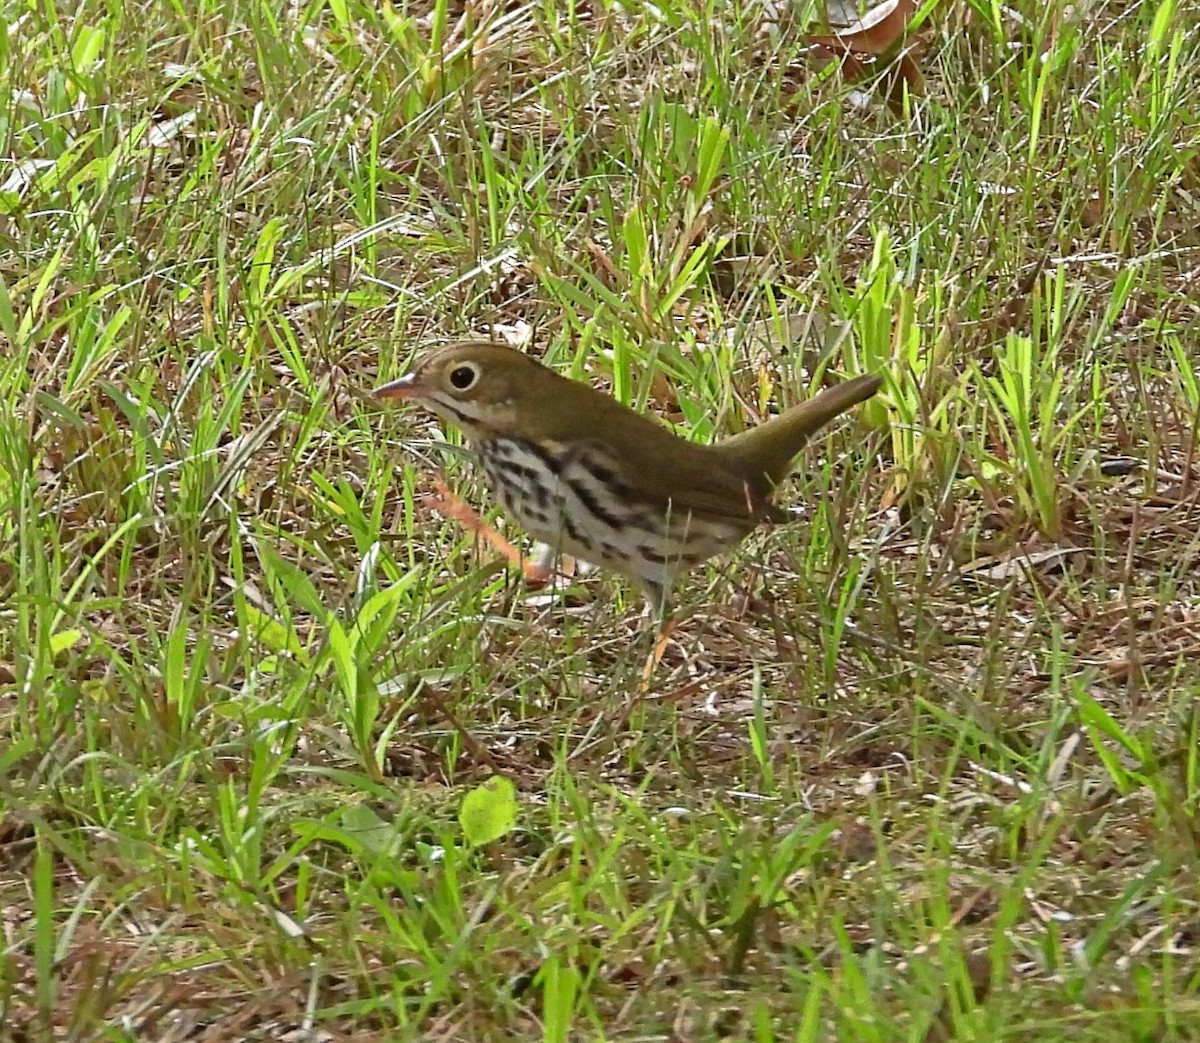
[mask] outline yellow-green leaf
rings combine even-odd
[[[516,822],[516,808],[515,787],[511,781],[501,776],[495,776],[466,795],[460,811],[459,822],[467,842],[474,846],[488,845],[513,830]]]

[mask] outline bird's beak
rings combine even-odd
[[[415,379],[416,373],[410,373],[398,379],[375,389],[374,393],[377,397],[386,398],[409,399],[416,397],[420,392],[420,388]]]

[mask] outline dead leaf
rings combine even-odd
[[[831,34],[810,34],[810,42],[844,54],[879,56],[885,53],[903,37],[909,21],[916,10],[915,0],[887,0],[871,9],[861,18],[850,25]]]
[[[967,563],[961,567],[960,572],[963,576],[971,576],[1001,582],[1027,574],[1028,570],[1038,565],[1053,561],[1083,551],[1084,548],[1073,546],[1058,546],[1035,552],[1018,551],[1002,556],[990,555]]]
[[[910,21],[916,10],[916,0],[886,0],[857,20],[831,34],[809,34],[813,52],[809,57],[821,65],[838,60],[844,80],[853,82],[866,76],[876,59],[895,50],[903,41]],[[916,60],[918,46],[914,44],[896,55],[880,80],[879,89],[894,112],[903,113],[905,94],[920,95],[923,91],[923,78]]]
[[[971,987],[973,1000],[976,1006],[985,1000],[990,988],[991,972],[990,959],[986,953],[971,953],[964,957],[967,978]],[[943,998],[938,1011],[924,1036],[924,1043],[948,1043],[956,1038],[952,1010],[951,987],[948,982],[943,991]]]

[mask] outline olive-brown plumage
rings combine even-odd
[[[863,376],[838,384],[756,427],[712,445],[695,444],[585,384],[569,380],[512,347],[484,342],[460,342],[437,348],[421,359],[409,374],[376,390],[379,396],[415,401],[461,429],[479,457],[495,496],[526,530],[558,551],[639,579],[653,607],[661,614],[675,575],[731,548],[762,522],[783,522],[788,516],[771,501],[774,489],[792,470],[792,461],[814,432],[838,415],[875,394],[882,382],[880,376]]]

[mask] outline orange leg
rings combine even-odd
[[[654,673],[655,673],[675,629],[675,623],[670,620],[663,620],[654,645],[643,666],[635,696],[628,700],[624,708],[613,723],[613,732],[620,732],[625,728],[635,708],[649,696]]]
[[[640,695],[648,692],[652,678],[665,652],[669,642],[676,628],[674,622],[668,619],[663,621],[653,647],[642,668],[639,689]]]
[[[521,569],[527,582],[535,588],[547,585],[555,575],[552,565],[541,561],[528,558],[499,532],[481,518],[479,514],[465,502],[450,491],[441,477],[436,475],[432,479],[436,491],[422,497],[422,504],[453,520],[478,536],[496,550],[511,564]]]

